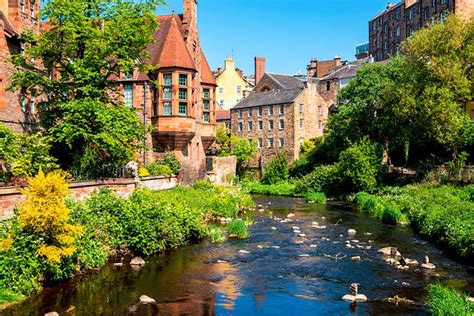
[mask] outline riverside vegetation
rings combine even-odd
[[[200,240],[210,235],[209,223],[220,217],[236,218],[241,211],[254,206],[250,196],[233,187],[220,187],[199,181],[193,188],[177,187],[168,191],[152,191],[145,189],[138,189],[126,200],[120,198],[111,190],[102,190],[81,201],[65,199],[69,192],[64,172],[56,171],[45,175],[40,171],[38,176],[29,180],[30,185],[25,191],[27,198],[17,211],[14,218],[0,223],[0,302],[4,303],[21,299],[38,291],[43,287],[69,278],[76,274],[103,266],[111,256],[117,256],[128,254],[149,256],[163,251]]]

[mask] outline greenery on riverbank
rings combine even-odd
[[[430,311],[433,315],[440,316],[450,315],[463,316],[468,316],[474,314],[474,304],[468,301],[467,297],[461,293],[455,290],[447,288],[439,284],[433,284],[428,286],[427,290],[428,294],[427,304]]]
[[[281,182],[273,184],[263,184],[259,182],[250,182],[242,184],[242,187],[250,193],[255,194],[267,195],[286,196],[296,196],[294,190],[296,184],[289,182]]]
[[[102,190],[81,201],[63,200],[68,191],[64,176],[59,171],[45,176],[40,173],[39,178],[31,179],[29,189],[32,193],[16,213],[15,218],[0,223],[0,295],[5,301],[21,298],[15,294],[30,295],[43,287],[69,278],[75,274],[102,266],[106,263],[109,257],[128,253],[147,256],[199,240],[211,234],[208,223],[221,217],[236,218],[240,211],[254,206],[250,196],[233,187],[220,187],[207,183],[198,183],[192,188],[177,187],[168,191],[152,191],[144,189],[138,189],[126,200],[120,198],[111,190]]]
[[[383,189],[376,195],[360,193],[355,196],[355,200],[360,210],[370,213],[379,218],[385,223],[394,224],[402,222],[408,222],[423,236],[450,250],[463,259],[473,258],[474,254],[474,185],[459,187],[448,185],[435,186],[431,185],[411,185],[400,188],[396,187],[390,187]]]

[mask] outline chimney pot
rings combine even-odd
[[[264,57],[255,57],[255,84],[257,85],[265,73],[265,65],[266,61]]]

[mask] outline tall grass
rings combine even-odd
[[[239,238],[243,239],[248,237],[248,231],[246,223],[243,220],[239,219],[234,219],[229,223],[228,230],[228,234],[229,236],[233,235],[238,237]]]
[[[243,188],[250,193],[255,194],[269,195],[284,196],[296,196],[294,191],[295,187],[295,184],[288,182],[281,182],[274,184],[263,184],[259,182],[251,182],[243,184]]]
[[[427,305],[430,311],[433,315],[440,316],[470,316],[474,315],[474,304],[468,301],[466,296],[462,294],[455,290],[447,288],[439,284],[432,284],[427,287],[428,295]]]

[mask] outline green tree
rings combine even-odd
[[[264,170],[264,174],[262,179],[262,183],[267,184],[275,184],[279,182],[288,180],[289,174],[288,157],[286,152],[281,151],[265,166]]]
[[[231,138],[231,146],[232,150],[231,151],[232,155],[236,156],[237,160],[237,171],[240,175],[244,169],[245,169],[246,165],[251,159],[257,150],[257,146],[255,142],[232,135]]]
[[[51,0],[44,6],[41,15],[48,20],[49,26],[41,35],[26,31],[22,37],[26,44],[25,55],[15,55],[11,61],[18,70],[11,75],[10,90],[19,91],[24,95],[41,96],[38,106],[41,124],[48,134],[53,135],[53,151],[64,169],[71,167],[85,177],[95,175],[105,166],[117,166],[133,158],[133,153],[138,150],[148,128],[144,127],[137,118],[137,114],[119,102],[118,86],[114,78],[118,78],[121,73],[129,73],[134,70],[146,73],[155,68],[147,64],[147,45],[153,42],[153,33],[158,26],[154,12],[162,0],[135,1],[131,0]]]

